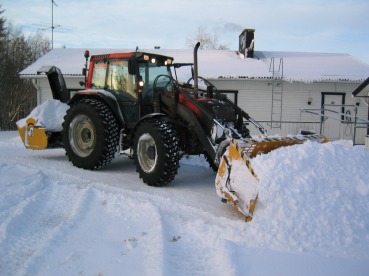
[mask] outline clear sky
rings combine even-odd
[[[232,50],[238,50],[238,36],[244,28],[255,28],[255,50],[274,51],[348,53],[369,64],[369,0],[363,0],[242,0],[108,0],[54,0],[57,6],[54,5],[54,47],[83,48],[141,48],[152,48],[157,45],[163,48],[186,48],[186,39],[193,37],[199,26],[204,27],[209,33],[217,35],[219,42],[226,45]],[[21,26],[24,33],[34,32],[41,27],[51,39],[52,0],[1,0],[3,15],[16,26]]]

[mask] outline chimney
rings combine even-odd
[[[244,29],[240,35],[239,38],[239,52],[243,54],[246,58],[253,58],[254,56],[254,35],[255,29]]]

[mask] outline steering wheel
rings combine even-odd
[[[167,91],[169,91],[168,87],[169,89],[170,84],[172,84],[172,82],[173,78],[171,76],[162,74],[163,75],[158,75],[155,79],[153,84],[153,88],[154,90],[159,86],[157,86],[159,78],[164,77],[169,79],[168,81],[163,84],[165,85],[161,85],[158,87],[165,89]]]

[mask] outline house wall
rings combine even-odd
[[[278,134],[282,136],[299,133],[300,129],[309,130],[320,133],[320,116],[306,113],[300,113],[300,109],[312,108],[320,110],[322,101],[322,92],[329,93],[344,93],[345,104],[355,105],[359,98],[352,98],[351,93],[360,83],[348,82],[314,82],[310,83],[300,82],[284,82],[283,88],[282,123],[281,128],[275,128],[271,129],[270,124],[271,116],[272,86],[270,80],[228,79],[214,79],[210,81],[219,89],[230,90],[238,90],[238,105],[248,113],[252,117],[259,122],[267,129],[269,134]],[[327,119],[322,126],[322,134],[333,140],[340,139],[351,140],[354,132],[353,124],[353,120],[349,123],[343,123],[331,119]],[[34,82],[38,90],[38,105],[49,99],[52,99],[52,95],[48,81],[46,77],[42,78],[37,78]],[[69,76],[65,76],[67,88],[79,90],[82,88],[79,84],[80,81],[84,81],[83,77]],[[359,118],[368,119],[368,106],[365,105],[361,99],[360,104],[357,109]],[[366,129],[358,129],[356,135],[355,143],[364,144],[366,132]],[[350,109],[351,115],[355,114],[354,107],[345,107],[345,112]],[[250,125],[250,129],[253,135],[260,133]],[[308,98],[312,100],[311,105],[308,105]],[[336,119],[341,119],[341,116],[335,114]],[[334,114],[326,114],[330,117]],[[234,97],[230,94],[230,98]]]
[[[33,83],[37,89],[37,105],[41,104],[46,101],[53,98],[49,83],[47,78],[46,76],[44,77],[34,79]],[[79,76],[64,76],[65,81],[66,83],[67,89],[78,90],[84,89],[83,88],[79,83],[80,81],[84,81],[84,78]]]
[[[368,120],[368,107],[360,99],[351,97],[351,92],[361,83],[349,82],[313,82],[309,83],[301,82],[283,82],[282,122],[281,128],[271,128],[270,122],[271,118],[272,90],[272,84],[270,80],[230,79],[214,79],[210,81],[219,89],[230,90],[238,90],[238,105],[246,111],[252,117],[263,125],[267,129],[269,134],[278,134],[282,136],[299,133],[300,129],[309,130],[320,133],[320,116],[307,113],[300,113],[300,109],[320,109],[322,102],[322,92],[327,93],[325,97],[329,104],[334,100],[334,104],[341,104],[342,96],[346,105],[353,105],[344,107],[344,112],[348,111],[353,115],[355,114],[356,102],[360,100],[360,104],[357,108],[357,117]],[[351,140],[354,132],[353,117],[350,122],[340,122],[341,115],[326,111],[325,115],[334,118],[329,118],[322,124],[322,134],[333,140],[340,139]],[[357,129],[355,143],[363,144],[366,133],[366,129]],[[334,107],[326,106],[327,109],[337,110],[341,113],[342,107]],[[253,135],[259,134],[256,128],[250,127]],[[309,97],[311,100],[311,105],[307,105]]]

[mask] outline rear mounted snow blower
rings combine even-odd
[[[37,74],[45,73],[48,78],[53,97],[53,100],[48,100],[34,109],[26,118],[19,120],[16,124],[21,139],[27,149],[40,150],[45,149],[62,147],[61,138],[62,124],[64,115],[69,108],[68,102],[70,99],[69,93],[66,87],[65,81],[61,73],[60,69],[54,66],[42,66],[37,72]]]
[[[37,150],[46,148],[48,143],[48,139],[46,133],[45,128],[41,126],[37,126],[37,121],[33,118],[29,118],[25,120],[25,125],[23,126],[17,124],[18,131],[22,140],[22,141],[27,149],[37,149]]]

